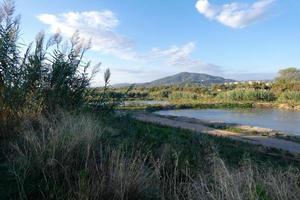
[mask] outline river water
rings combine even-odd
[[[221,122],[228,123],[232,123],[269,128],[290,134],[296,135],[300,135],[300,112],[275,109],[229,109],[231,110],[223,109],[187,109],[183,110],[175,110],[159,111],[155,113],[162,115],[177,116],[187,117],[211,121]]]

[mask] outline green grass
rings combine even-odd
[[[241,108],[253,108],[254,104],[250,102],[236,102],[238,103],[230,102],[201,102],[194,101],[190,102],[173,102],[168,105],[152,105],[146,106],[143,108],[144,110],[152,112],[160,110],[179,109],[193,109],[191,108],[198,109],[222,109]]]
[[[223,138],[199,134],[189,131],[136,121],[127,116],[100,119],[89,114],[72,115],[63,113],[47,118],[42,118],[34,123],[30,123],[25,126],[21,135],[9,141],[13,146],[7,145],[1,166],[0,196],[9,199],[115,199],[184,199],[184,197],[193,196],[196,200],[202,192],[206,199],[228,199],[236,198],[232,194],[248,197],[255,195],[266,196],[270,199],[278,194],[271,192],[274,188],[289,184],[289,188],[283,188],[281,192],[290,197],[296,196],[300,189],[295,185],[291,185],[299,175],[297,171],[300,165],[297,157],[287,153],[272,149],[268,150],[245,143]],[[239,188],[249,184],[253,190]],[[270,184],[274,180],[279,181]]]
[[[143,141],[142,143],[146,145],[157,147],[165,143],[170,144],[175,150],[180,151],[184,150],[183,155],[187,156],[191,156],[196,152],[202,152],[203,148],[207,150],[203,154],[203,155],[209,152],[212,153],[217,150],[221,158],[225,160],[229,164],[237,166],[243,159],[245,155],[258,164],[270,164],[274,166],[279,166],[277,165],[285,166],[289,165],[293,163],[298,165],[298,162],[294,163],[295,157],[287,153],[281,152],[277,150],[273,149],[267,150],[261,147],[254,147],[253,145],[246,143],[232,140],[227,138],[221,137],[217,137],[204,134],[200,134],[194,133],[190,131],[147,123],[134,121],[131,121],[131,123],[126,122],[126,124],[132,124],[138,136],[137,141]],[[198,143],[194,144],[196,140]],[[205,147],[201,146],[202,143]],[[289,158],[293,158],[290,161]]]
[[[145,100],[143,99],[162,100],[169,101],[172,105],[190,108],[201,107],[199,104],[213,104],[211,103],[220,104],[245,104],[249,103],[253,104],[268,104],[268,107],[276,108],[280,104],[287,104],[292,108],[299,105],[299,83],[297,82],[293,88],[282,85],[281,91],[277,88],[279,83],[274,84],[274,89],[273,85],[259,84],[250,85],[248,84],[230,85],[232,86],[225,85],[201,86],[166,86],[145,88],[139,87],[134,88],[134,93],[136,94],[143,93],[143,97],[136,95],[130,96],[131,100]]]
[[[232,90],[224,92],[219,93],[217,97],[217,99],[219,99],[229,101],[261,101],[272,102],[276,100],[276,98],[275,94],[269,91],[263,90],[246,89],[240,90],[242,89],[235,89],[237,90]]]

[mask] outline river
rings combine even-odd
[[[300,112],[284,110],[274,109],[220,109],[186,109],[182,110],[175,110],[159,111],[155,113],[162,115],[187,117],[216,122],[233,123],[260,127],[269,128],[286,133],[300,136]]]

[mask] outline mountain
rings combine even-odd
[[[222,77],[214,76],[206,74],[198,73],[193,73],[183,72],[172,76],[170,76],[156,80],[152,81],[153,82],[146,83],[146,86],[152,86],[171,85],[175,85],[192,84],[205,85],[216,84],[220,84],[228,82],[235,82],[235,81],[230,79],[226,79]]]
[[[113,87],[115,88],[119,88],[128,87],[132,85],[136,85],[135,84],[125,83],[121,83],[117,84],[114,84]]]
[[[172,76],[168,76],[164,78],[158,79],[151,82],[134,84],[134,85],[139,86],[149,87],[167,85],[180,85],[191,84],[206,85],[217,84],[221,84],[229,82],[235,82],[235,80],[230,79],[226,79],[222,77],[209,75],[208,74],[196,73],[183,72]],[[124,83],[122,84],[116,84],[112,86],[116,88],[125,87],[132,85],[133,84]]]

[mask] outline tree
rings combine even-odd
[[[277,77],[277,81],[288,81],[286,82],[295,81],[300,81],[300,69],[294,68],[295,67],[291,67],[289,68],[283,69],[279,71],[279,76]]]

